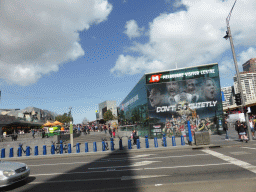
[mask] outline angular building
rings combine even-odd
[[[139,136],[143,136],[147,135],[151,138],[155,137],[161,137],[163,133],[168,134],[168,136],[174,135],[178,136],[183,135],[187,130],[187,120],[190,119],[191,127],[194,131],[209,131],[212,133],[217,133],[222,127],[223,109],[222,104],[218,65],[219,64],[209,64],[193,67],[145,74],[122,102],[120,106],[119,120],[123,126],[133,126],[138,132]]]
[[[111,110],[113,115],[117,117],[117,108],[116,101],[112,101],[106,100],[108,101],[105,101],[99,104],[99,110],[97,114],[96,112],[96,118],[99,123],[103,123],[104,121],[103,122],[103,117],[104,113],[108,110]]]
[[[252,58],[246,62],[242,65],[244,73],[245,72],[256,73],[256,58]]]

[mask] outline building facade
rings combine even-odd
[[[241,84],[242,88],[242,93],[245,99],[245,102],[256,99],[255,93],[256,89],[256,73],[251,73],[244,72],[240,73]],[[234,88],[235,94],[239,92],[238,89],[238,85],[237,78],[235,75],[234,80]]]
[[[256,73],[256,58],[252,58],[246,62],[242,65],[244,73],[245,72]]]
[[[191,123],[191,128],[195,131],[211,131],[211,133],[215,133],[222,128],[223,109],[222,104],[218,65],[219,64],[208,64],[210,65],[205,65],[180,69],[145,74],[120,105],[120,117],[121,125],[133,125],[138,132],[139,136],[143,136],[147,135],[152,138],[155,137],[161,137],[163,133],[176,136],[184,135],[187,130],[187,120],[189,119]]]
[[[234,90],[233,86],[228,86],[230,87],[225,87],[221,88],[221,91],[224,93],[225,101],[222,101],[223,108],[226,107],[227,107],[234,104],[234,101],[233,88]]]
[[[112,114],[117,117],[117,108],[116,101],[112,101],[106,100],[108,101],[105,101],[99,104],[99,109],[97,113],[96,114],[96,120],[98,121],[103,120],[103,116],[104,114],[107,110],[111,110]]]

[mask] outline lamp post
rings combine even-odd
[[[243,111],[245,106],[245,100],[242,89],[240,75],[237,63],[237,61],[234,46],[232,37],[230,27],[229,22],[231,15],[233,9],[235,5],[237,0],[235,0],[235,1],[231,10],[227,18],[226,17],[227,28],[226,35],[223,37],[227,40],[228,38],[230,41],[231,48],[234,62],[235,67],[237,76],[238,87],[238,91],[241,95],[242,103],[242,110],[240,106],[240,108],[244,113],[247,126],[248,130],[249,139],[252,140],[251,130],[249,126],[248,114]]]

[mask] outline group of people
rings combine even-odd
[[[185,101],[189,103],[192,103],[204,101],[211,101],[216,100],[217,94],[217,86],[215,81],[211,78],[206,78],[202,80],[201,85],[199,90],[199,83],[197,79],[189,79],[185,81],[171,81],[166,83],[164,87],[160,85],[152,87],[152,88],[149,92],[149,102],[152,108],[165,105],[173,105],[178,103],[181,101]],[[185,87],[182,90],[181,87]],[[167,92],[167,94],[164,93]]]
[[[185,118],[181,118],[180,116],[176,118],[173,116],[169,120],[167,117],[165,124],[164,129],[163,127],[163,132],[170,136],[175,135],[173,136],[178,136],[182,135],[186,132],[187,132],[188,127],[187,126],[188,120],[190,123],[190,125],[192,136],[194,136],[194,133],[198,131],[208,131],[210,132],[215,131],[216,128],[213,120],[210,120],[210,118],[201,119],[200,120],[199,115],[195,116],[189,116]]]

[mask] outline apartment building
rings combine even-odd
[[[245,102],[256,99],[256,93],[255,95],[256,87],[256,73],[243,72],[241,73],[240,74],[242,90],[243,95],[245,99]],[[235,93],[238,93],[238,85],[237,78],[235,75],[234,80],[234,89]]]
[[[225,101],[222,101],[223,108],[225,107],[229,107],[227,106],[233,105],[234,101],[234,97],[232,89],[234,88],[231,86],[227,86],[229,87],[225,87],[221,88],[221,91],[224,93]]]

